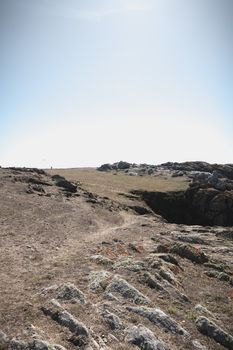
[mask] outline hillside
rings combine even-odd
[[[172,222],[163,218],[145,197],[145,193],[186,193],[192,180],[188,173],[173,175],[181,169],[159,169],[156,177],[146,172],[143,176],[128,174],[123,170],[112,169],[106,172],[90,169],[43,170],[14,168],[0,169],[0,218],[1,222],[0,241],[0,276],[1,280],[0,295],[0,349],[25,350],[59,350],[90,349],[121,350],[125,349],[158,350],[202,350],[233,349],[233,277],[233,233],[232,226],[184,224]],[[214,192],[216,196],[231,196],[232,191],[227,188],[220,193]],[[208,187],[195,186],[195,191],[213,192],[213,188]],[[230,179],[226,181],[221,181],[230,186]]]

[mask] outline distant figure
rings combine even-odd
[[[53,169],[52,165],[50,169],[52,170]]]

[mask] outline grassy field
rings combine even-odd
[[[84,189],[103,197],[107,197],[113,200],[116,200],[122,203],[126,203],[128,200],[121,195],[122,193],[126,194],[133,190],[163,191],[161,192],[170,191],[183,190],[187,188],[188,184],[188,179],[181,177],[174,177],[176,178],[161,176],[130,176],[123,173],[124,172],[112,173],[100,172],[93,168],[75,168],[73,169],[55,169],[47,171],[51,174],[58,174],[66,178],[71,181],[79,181]]]

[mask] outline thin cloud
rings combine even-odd
[[[120,8],[108,9],[109,10],[90,11],[79,11],[75,13],[71,13],[66,17],[78,18],[76,19],[91,21],[100,21],[105,18],[112,16],[119,15],[136,12],[143,12],[149,9],[144,6],[135,5],[131,5],[133,6],[129,6]]]

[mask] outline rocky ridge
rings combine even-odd
[[[144,164],[140,165],[133,164],[121,161],[112,165],[106,164],[97,169],[100,171],[124,171],[124,173],[133,176],[143,176],[147,175],[152,176],[168,176],[172,177],[181,176],[187,176],[190,180],[189,188],[185,191],[165,193],[158,192],[132,191],[132,194],[140,196],[154,212],[161,215],[170,222],[190,224],[211,225],[229,226],[233,225],[233,164],[222,165],[216,164],[210,164],[203,162],[165,163],[157,166]]]

